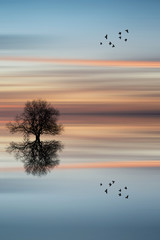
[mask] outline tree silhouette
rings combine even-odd
[[[50,104],[45,101],[41,100],[32,100],[34,101],[29,101],[25,104],[24,111],[23,113],[16,116],[15,121],[14,123],[8,122],[7,126],[12,134],[18,132],[22,133],[25,139],[28,139],[31,134],[35,135],[37,141],[40,141],[40,135],[45,134],[49,134],[53,135],[60,134],[63,128],[61,124],[57,124],[57,120],[59,115],[59,111],[51,106]]]
[[[60,141],[54,141],[56,140],[50,141],[38,141],[36,140],[32,142],[28,141],[24,141],[23,143],[19,143],[11,142],[9,147],[7,148],[7,152],[11,153],[14,152],[16,158],[21,160],[24,164],[24,167],[27,174],[38,175],[38,176],[45,175],[52,169],[59,164],[58,156],[57,152],[62,150],[63,146]]]

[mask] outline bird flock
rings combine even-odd
[[[121,188],[120,188],[117,193],[117,196],[121,197],[124,196],[126,200],[127,199],[129,198],[129,194],[128,196],[127,193],[128,188],[129,187],[125,186]],[[109,188],[108,188],[106,188],[104,192],[107,194],[109,193],[110,189],[109,189],[111,186],[115,184],[115,181],[113,180],[108,184]],[[101,188],[103,185],[101,182],[100,184]]]
[[[125,35],[123,38],[123,33],[121,32],[118,33],[118,37],[120,40],[124,40],[126,43],[128,39],[127,39]],[[105,37],[106,41],[108,41],[108,43],[113,49],[115,46],[115,45],[112,41],[108,39],[108,34],[106,34]],[[126,28],[125,33],[129,34],[129,30],[127,29]],[[100,42],[100,46],[101,45],[104,43]]]

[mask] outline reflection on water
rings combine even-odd
[[[24,166],[26,173],[40,176],[43,175],[47,174],[50,170],[59,164],[58,155],[58,151],[62,150],[63,146],[60,141],[57,141],[54,140],[50,141],[36,141],[30,142],[32,141],[26,141],[22,143],[19,143],[11,142],[9,148],[8,146],[7,151],[10,153],[14,152],[16,158],[21,160],[24,164]]]

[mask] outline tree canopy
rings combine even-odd
[[[36,141],[36,140],[32,142],[30,141],[24,141],[23,143],[19,143],[11,142],[9,147],[7,148],[7,152],[11,153],[13,152],[14,153],[16,158],[21,160],[24,164],[24,166],[26,173],[40,176],[42,175],[46,175],[52,169],[56,166],[58,166],[60,161],[58,158],[58,152],[60,152],[63,148],[63,146],[60,141],[54,141],[56,140],[48,141]]]
[[[58,110],[51,106],[52,105],[46,102],[47,101],[39,100],[35,100],[31,101],[28,101],[25,105],[23,113],[17,115],[14,122],[9,122],[7,125],[11,133],[21,132],[25,138],[29,138],[30,135],[35,135],[37,141],[41,140],[40,139],[40,135],[44,134],[48,134],[53,135],[60,134],[63,128],[61,124],[57,124],[57,121],[60,114]]]

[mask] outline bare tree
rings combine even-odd
[[[24,164],[24,166],[26,173],[40,176],[45,175],[56,166],[58,166],[60,161],[58,158],[58,152],[62,151],[63,147],[63,146],[60,141],[54,141],[56,140],[48,141],[36,141],[36,140],[32,142],[28,141],[26,141],[19,143],[11,142],[9,147],[7,148],[7,152],[11,153],[13,152],[14,153],[16,158],[21,160]]]
[[[16,121],[12,123],[10,122],[6,124],[8,128],[12,134],[18,132],[22,133],[25,139],[28,139],[31,134],[35,135],[36,139],[36,141],[40,141],[40,135],[45,134],[49,134],[53,135],[60,134],[63,128],[61,124],[57,124],[58,117],[59,115],[59,111],[51,106],[52,105],[46,102],[47,101],[39,100],[34,100],[32,101],[28,101],[25,105],[23,113],[16,116],[15,120]]]

